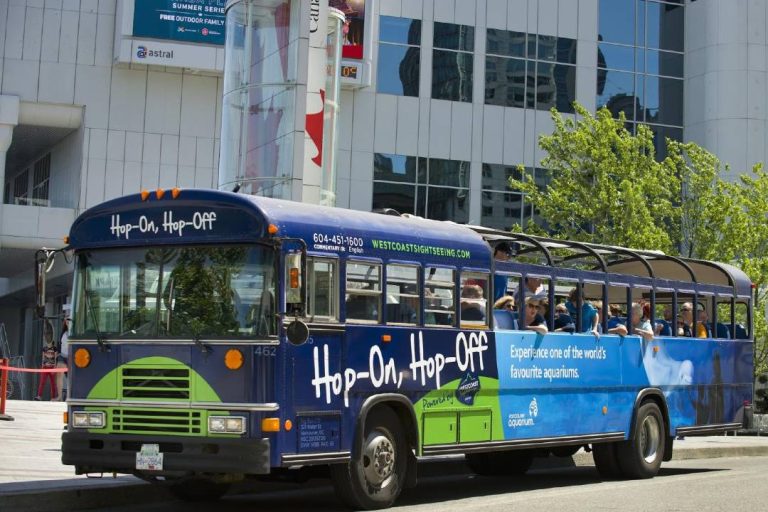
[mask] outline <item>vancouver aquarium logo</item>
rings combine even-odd
[[[461,381],[456,391],[456,398],[462,403],[466,405],[473,405],[475,396],[480,390],[481,387],[479,378],[468,372]]]

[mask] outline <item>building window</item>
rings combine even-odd
[[[497,164],[483,164],[481,225],[506,231],[517,225],[524,228],[531,221],[546,229],[546,225],[535,210],[530,202],[526,199],[526,195],[512,189],[509,185],[510,178],[521,180],[523,175],[516,166],[509,166]],[[538,168],[525,168],[525,173],[533,177],[535,182],[540,189],[545,189],[552,180],[548,169]]]
[[[432,89],[432,98],[453,101],[472,102],[474,35],[474,26],[434,22]]]
[[[663,133],[682,140],[684,68],[684,6],[682,1],[630,0],[599,0],[599,33],[597,83],[597,108],[607,107],[617,118],[622,111],[628,120],[627,128],[632,131],[636,130],[637,123],[649,123],[655,135]],[[666,156],[664,138],[656,136],[657,155],[661,160]]]
[[[29,172],[29,169],[25,169],[14,178],[14,198],[13,202],[18,205],[28,205]]]
[[[575,86],[576,80],[576,41],[569,38],[531,34],[519,32],[491,29],[487,30],[487,41],[485,103],[500,106],[548,110],[555,106],[560,112],[573,112],[573,103],[576,98]]]
[[[377,64],[377,92],[381,93],[417,97],[419,93],[421,21],[407,18],[401,18],[386,16],[380,16],[379,54]]]
[[[470,163],[465,161],[433,159],[409,156],[376,153],[374,157],[373,209],[393,208],[400,213],[413,214],[436,220],[449,220],[466,223],[469,219],[469,181]]]
[[[508,166],[497,164],[483,164],[482,193],[482,212],[481,225],[492,228],[508,231],[515,225],[523,225],[522,213],[523,209],[523,195],[512,190],[509,185],[509,178],[521,179],[521,175],[516,166]]]
[[[51,161],[51,153],[47,154],[12,177],[6,182],[3,200],[5,204],[44,206],[50,206],[49,195],[50,169]]]
[[[51,158],[49,153],[34,164],[32,196],[32,204],[36,206],[49,206],[49,192],[50,164]]]

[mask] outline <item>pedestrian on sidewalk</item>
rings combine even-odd
[[[44,331],[44,343],[41,354],[41,368],[44,370],[53,370],[56,366],[57,352],[56,347],[53,341],[53,327],[50,322],[46,320]],[[54,398],[58,396],[55,378],[53,372],[43,372],[40,378],[37,395],[34,400],[42,400],[42,397],[46,381],[50,381],[51,393],[51,397]]]
[[[65,305],[63,309],[64,311],[64,317],[62,325],[62,330],[57,347],[56,368],[68,368],[68,360],[69,348],[68,335],[69,327],[71,306]],[[64,384],[66,373],[56,373],[56,388],[58,391],[58,396],[52,398],[52,401],[62,401],[66,399],[64,388]]]

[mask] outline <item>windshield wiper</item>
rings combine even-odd
[[[89,311],[95,332],[96,340],[99,346],[100,351],[110,350],[110,348],[101,332],[99,328],[96,314],[94,309],[93,309],[90,297],[90,291],[88,287],[88,275],[83,276],[84,281],[83,286],[86,305],[86,309]]]
[[[193,340],[196,346],[200,348],[200,349],[203,354],[207,354],[209,351],[209,347],[202,342],[200,337],[198,333],[193,334]]]

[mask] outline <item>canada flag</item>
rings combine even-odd
[[[322,148],[323,138],[324,116],[325,92],[322,88],[319,92],[321,101],[319,111],[306,115],[306,132],[309,137],[317,149],[317,155],[310,160],[319,167],[322,165]]]

